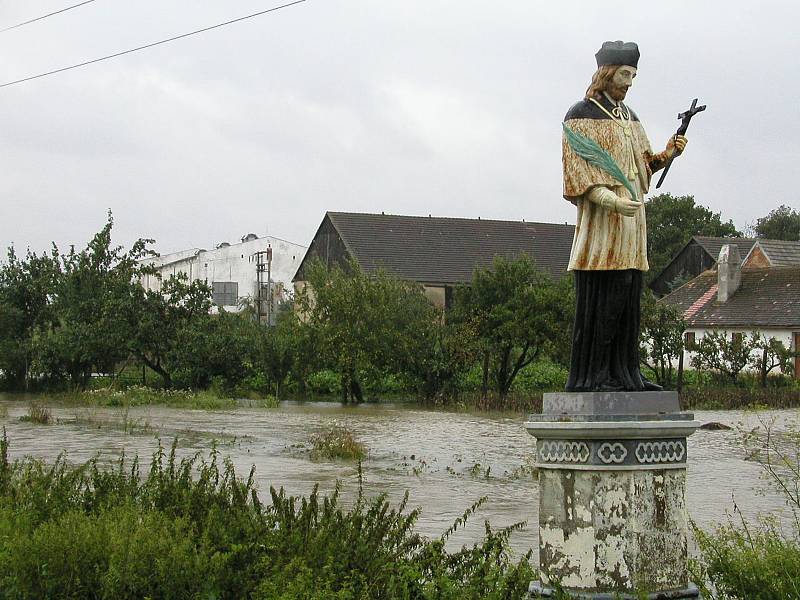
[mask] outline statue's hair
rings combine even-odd
[[[585,99],[595,98],[599,99],[603,91],[606,90],[614,75],[620,65],[604,65],[599,67],[593,75],[591,83],[586,92]]]

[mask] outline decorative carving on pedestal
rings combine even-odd
[[[587,444],[583,442],[579,442],[555,440],[553,441],[543,441],[538,451],[538,456],[541,461],[552,463],[585,463],[589,458],[591,453]]]
[[[624,445],[618,442],[603,442],[597,450],[597,455],[604,464],[619,464],[623,463],[628,453]]]
[[[686,454],[686,444],[684,440],[675,440],[671,441],[641,442],[637,444],[635,455],[639,463],[649,464],[656,463],[674,463],[684,461]]]

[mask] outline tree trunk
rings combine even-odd
[[[149,360],[146,356],[142,355],[140,357],[145,365],[158,374],[162,379],[164,389],[170,389],[172,386],[171,377],[170,373],[165,370],[160,364],[160,362],[156,362]],[[144,370],[143,372],[143,379],[144,377]]]
[[[351,380],[351,396],[355,403],[363,403],[363,396],[362,389],[358,381],[354,375]]]
[[[489,352],[485,350],[483,360],[482,384],[481,391],[482,395],[482,399],[485,400],[488,398],[488,387],[489,365]]]

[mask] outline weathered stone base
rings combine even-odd
[[[582,592],[568,592],[571,598],[575,600],[642,600],[642,598],[649,600],[686,600],[699,598],[699,590],[693,585],[685,589],[666,591],[662,592],[634,595],[623,593],[618,593],[596,592],[592,593]],[[552,598],[556,597],[557,591],[544,585],[539,582],[532,582],[529,588],[529,593],[528,598],[532,600],[540,598]]]
[[[687,588],[687,515],[684,501],[686,476],[684,469],[613,471],[586,471],[567,469],[542,469],[539,476],[540,492],[540,540],[539,547],[540,569],[564,587],[579,590],[584,593],[593,591],[633,593],[640,589],[656,591]],[[551,581],[543,577],[545,585]]]

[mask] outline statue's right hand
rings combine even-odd
[[[641,206],[641,203],[625,197],[621,197],[604,186],[598,186],[591,189],[587,195],[590,200],[607,210],[621,214],[626,217],[633,217]]]
[[[641,206],[641,203],[627,198],[617,196],[615,203],[614,210],[626,217],[634,217]]]

